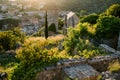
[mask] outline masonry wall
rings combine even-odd
[[[79,65],[83,64],[87,64],[91,66],[95,69],[100,72],[105,71],[106,71],[108,66],[111,61],[115,60],[119,60],[120,62],[120,52],[117,52],[109,55],[96,57],[91,59],[86,59],[82,58],[76,59],[65,59],[60,61],[55,65],[57,66],[52,66],[44,68],[43,70],[38,73],[35,79],[38,80],[64,80],[62,79],[64,75],[63,76],[63,71],[62,70],[67,67]]]

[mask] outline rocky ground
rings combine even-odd
[[[102,77],[101,80],[120,80],[120,70],[116,72],[112,72],[112,73],[109,71],[103,72],[101,73]]]

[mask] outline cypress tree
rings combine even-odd
[[[45,17],[45,39],[49,38],[48,37],[48,25],[47,16],[47,12],[46,10]]]

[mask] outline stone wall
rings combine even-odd
[[[54,23],[56,27],[56,31],[58,31],[58,22],[59,14],[58,16],[59,11],[57,10],[47,10],[48,12],[48,23],[49,27],[52,23]]]
[[[110,62],[114,60],[119,60],[120,62],[120,52],[118,51],[114,51],[116,52],[105,56],[100,56],[90,59],[78,58],[80,59],[65,59],[61,60],[54,66],[46,67],[41,71],[38,73],[35,79],[36,80],[65,80],[65,77],[73,80],[77,78],[79,80],[97,80],[98,75],[99,77],[99,72],[101,72],[106,71],[108,66]],[[79,73],[79,77],[77,77],[71,78],[71,75],[78,76]],[[94,74],[97,73],[97,75],[95,75],[87,76],[89,74]],[[86,79],[85,77],[83,78],[82,79],[83,74],[85,76],[86,74]],[[91,66],[90,70],[86,68],[88,67]],[[85,65],[82,70],[81,66],[84,65]],[[73,70],[77,70],[75,69],[80,70],[77,72]],[[76,67],[77,65],[77,69]],[[84,70],[85,69],[87,70]]]
[[[120,31],[119,33],[118,42],[117,49],[120,50]]]

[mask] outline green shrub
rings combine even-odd
[[[49,26],[48,30],[56,33],[56,27],[54,23],[53,23]]]
[[[1,19],[0,21],[0,25],[2,29],[4,26],[5,25],[7,25],[8,28],[4,29],[7,30],[12,29],[19,26],[20,20],[18,19],[6,18],[5,19]]]
[[[61,29],[64,27],[64,22],[60,17],[58,20],[58,28]]]
[[[120,4],[113,4],[113,5],[108,8],[110,9],[107,9],[106,13],[108,14],[106,15],[111,15],[117,17],[119,17],[120,19]]]
[[[19,27],[15,27],[17,28],[13,28],[11,31],[14,33],[12,34],[19,38],[21,43],[23,43],[25,39],[25,35],[26,36],[24,32],[21,31]]]
[[[25,47],[18,51],[17,53],[17,57],[21,60],[20,65],[16,68],[11,76],[11,80],[33,80],[33,79],[37,72],[40,72],[38,71],[36,70],[39,69],[40,69],[46,66],[49,66],[56,63],[59,59],[60,58],[58,58],[53,55],[54,53],[53,51],[53,54],[49,54],[49,50],[45,50],[43,49],[38,45],[30,45],[32,46]]]
[[[0,32],[0,43],[1,49],[0,50],[4,50],[7,51],[5,50],[15,49],[15,45],[17,44],[17,41],[19,41],[19,37],[18,39],[14,34],[13,36],[12,32],[8,31],[4,32]]]
[[[67,37],[65,39],[63,43],[63,45],[65,49],[67,52],[68,53],[73,56],[75,55],[79,55],[85,57],[85,58],[89,58],[93,56],[98,55],[100,54],[100,50],[97,49],[94,45],[89,42],[90,41],[86,39],[88,35],[89,38],[90,32],[88,32],[89,27],[88,29],[89,24],[85,23],[80,23],[77,27],[73,28],[72,27],[68,29]]]
[[[20,64],[13,72],[10,78],[12,79],[10,80],[34,80],[35,75],[36,77],[37,72],[38,72],[44,67],[49,66],[55,64],[58,60],[62,58],[59,53],[60,53],[58,49],[57,49],[55,45],[57,45],[59,41],[63,39],[63,36],[57,36],[55,37],[50,37],[46,40],[45,38],[39,37],[34,37],[26,39],[23,45],[23,47],[17,50],[17,54],[16,57],[21,60]],[[62,56],[64,56],[63,54]]]
[[[120,19],[116,17],[112,16],[100,16],[98,20],[97,19],[96,30],[96,36],[100,38],[102,37],[103,38],[109,38],[113,36],[114,35],[118,35],[118,33],[120,30]]]
[[[84,17],[79,21],[81,22],[83,22],[81,23],[87,22],[91,24],[96,24],[97,20],[99,16],[96,14],[91,14],[89,15]]]
[[[21,30],[16,29],[11,30],[13,31],[6,31],[0,32],[0,51],[5,50],[5,51],[8,50],[12,49],[16,49],[16,45],[20,43],[24,42],[25,35],[23,35],[25,34],[19,31]]]

